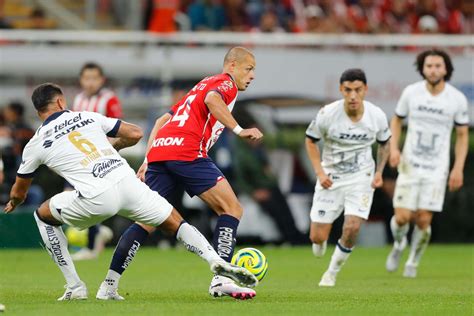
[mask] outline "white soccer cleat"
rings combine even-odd
[[[407,278],[416,278],[417,274],[417,266],[406,264],[404,270],[403,276]]]
[[[75,261],[90,260],[97,259],[97,254],[93,251],[88,248],[83,248],[71,255],[71,258]]]
[[[386,270],[389,272],[393,272],[397,270],[399,266],[400,260],[404,250],[407,244],[407,239],[405,236],[400,243],[396,242],[395,242],[393,247],[390,253],[387,258],[386,263]]]
[[[328,271],[326,271],[323,275],[319,283],[319,286],[322,287],[334,287],[336,282],[336,275]]]
[[[65,287],[66,289],[65,293],[61,297],[57,299],[58,301],[77,300],[84,300],[88,298],[88,295],[86,286],[81,280],[81,282],[76,285],[77,286],[71,287],[71,288],[66,285]]]
[[[209,294],[214,297],[229,296],[233,297],[234,299],[238,299],[242,300],[251,299],[256,296],[256,292],[252,289],[244,287],[239,286],[231,279],[227,277],[217,275],[212,278],[211,284],[209,288]]]
[[[214,274],[227,277],[237,282],[249,287],[254,287],[258,285],[258,281],[256,277],[249,271],[245,268],[229,263],[223,260],[219,261],[216,261],[211,264],[211,270]]]
[[[96,295],[96,299],[101,300],[125,300],[124,297],[120,296],[118,293],[118,289],[115,287],[109,286],[105,281],[101,283],[101,284]]]

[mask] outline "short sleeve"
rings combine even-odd
[[[382,144],[387,142],[390,138],[391,136],[391,132],[389,127],[387,118],[385,114],[381,109],[378,116],[377,117],[377,125],[378,129],[376,133],[376,138],[377,142]]]
[[[106,108],[106,116],[110,118],[115,118],[119,119],[122,118],[122,108],[119,99],[118,100],[117,96],[113,96],[108,102]]]
[[[33,178],[35,175],[36,170],[37,170],[42,163],[41,160],[35,152],[36,152],[29,143],[25,148],[22,155],[22,161],[18,170],[17,175],[18,177],[25,178]]]
[[[221,95],[222,98],[227,105],[229,104],[236,98],[237,94],[237,88],[235,83],[231,80],[219,80],[221,81],[217,81],[210,86],[208,90],[208,93],[212,91],[216,92]]]
[[[306,136],[313,140],[318,141],[322,138],[325,132],[325,129],[323,125],[324,117],[324,109],[321,109],[318,113],[315,119],[312,120],[306,131]]]
[[[98,120],[101,127],[104,132],[109,137],[116,137],[118,131],[121,123],[121,120],[114,118],[109,118],[97,113],[88,113],[94,115],[97,120]]]
[[[409,87],[408,87],[403,90],[403,91],[401,96],[396,106],[395,113],[398,117],[402,118],[406,118],[408,116],[409,112]]]
[[[456,126],[462,126],[467,125],[469,124],[468,105],[467,100],[465,96],[461,94],[460,98],[459,99],[459,104],[456,112],[454,118],[454,122]]]

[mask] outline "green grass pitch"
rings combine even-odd
[[[473,245],[431,245],[426,252],[420,267],[417,279],[406,279],[401,276],[402,271],[387,273],[384,268],[385,260],[390,248],[356,248],[340,274],[335,288],[319,288],[317,285],[322,274],[328,265],[333,248],[329,248],[324,259],[317,259],[313,257],[310,247],[286,248],[259,247],[269,260],[269,270],[265,278],[257,288],[257,298],[247,301],[237,301],[230,298],[212,298],[207,292],[211,276],[206,263],[183,249],[165,250],[150,248],[142,248],[122,279],[120,285],[120,294],[126,298],[124,302],[96,301],[95,294],[107,271],[113,249],[108,249],[98,260],[76,263],[77,270],[89,288],[89,301],[56,302],[56,298],[63,294],[63,277],[44,250],[0,250],[0,303],[6,305],[5,315],[240,315],[452,315],[473,315]]]

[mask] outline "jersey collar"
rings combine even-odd
[[[235,80],[231,74],[227,73],[224,73],[228,76],[229,76],[232,81],[235,82]]]
[[[70,112],[68,110],[64,110],[62,111],[56,112],[47,117],[45,121],[44,121],[42,125],[44,126],[46,125],[50,122],[54,120],[64,113],[66,112]]]

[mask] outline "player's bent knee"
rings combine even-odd
[[[45,201],[36,211],[36,214],[39,219],[43,222],[49,225],[55,226],[59,226],[63,224],[55,218],[53,216],[49,208],[49,201]]]
[[[156,232],[157,227],[151,226],[149,225],[136,222],[136,224],[143,228],[145,230],[150,234],[154,232],[155,230]]]

